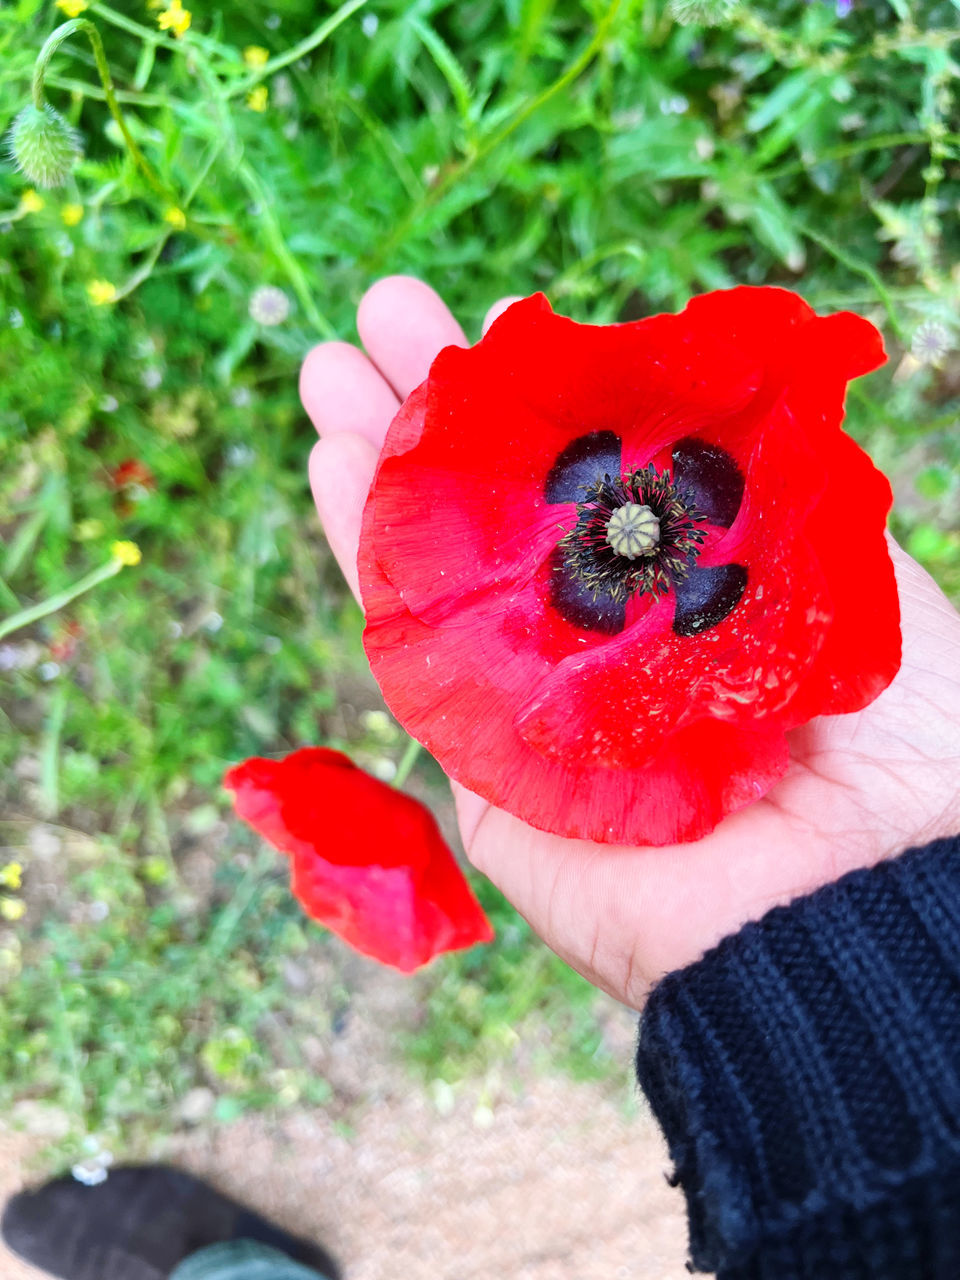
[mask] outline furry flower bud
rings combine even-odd
[[[65,182],[81,152],[80,134],[48,103],[39,108],[31,104],[21,110],[11,128],[9,140],[10,154],[19,169],[30,182],[40,187],[52,187],[61,185]]]
[[[682,25],[693,25],[714,26],[721,25],[731,18],[738,6],[739,0],[669,0],[668,9],[673,19]]]

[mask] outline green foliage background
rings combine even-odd
[[[722,26],[679,25],[660,0],[594,3],[571,0],[352,0],[341,8],[297,0],[194,7],[183,39],[159,31],[156,8],[91,3],[129,126],[165,193],[146,184],[109,116],[88,42],[76,33],[51,62],[47,97],[82,133],[86,154],[64,189],[33,194],[9,161],[0,167],[0,615],[48,598],[106,560],[114,538],[137,541],[144,561],[0,646],[5,859],[25,864],[23,891],[9,887],[0,935],[0,1102],[35,1096],[60,1103],[83,1131],[122,1137],[140,1123],[163,1130],[172,1104],[196,1081],[213,1082],[225,1117],[241,1107],[326,1097],[296,1044],[315,1022],[332,1035],[341,988],[296,1003],[281,977],[286,958],[337,952],[288,902],[279,868],[234,827],[216,843],[222,872],[203,901],[184,890],[183,851],[220,830],[222,770],[241,757],[327,740],[377,768],[398,758],[403,744],[361,681],[358,614],[339,583],[311,517],[304,464],[313,436],[296,399],[297,364],[318,339],[355,340],[355,304],[375,277],[395,271],[422,275],[443,293],[471,336],[500,295],[545,290],[559,311],[605,322],[680,307],[691,294],[742,282],[787,284],[820,309],[855,308],[883,327],[892,361],[851,391],[848,426],[896,481],[896,531],[956,597],[960,587],[957,306],[960,295],[958,8],[954,0],[858,0],[848,15],[819,0],[741,5]],[[589,991],[543,951],[492,890],[483,890],[502,931],[495,948],[443,961],[419,980],[427,1014],[409,1044],[414,1062],[451,1079],[509,1052],[517,1019],[539,1018],[552,1029],[554,1055],[583,1072],[603,1069]],[[26,103],[35,53],[64,14],[40,0],[19,0],[0,9],[0,127]],[[263,283],[285,291],[291,314],[277,326],[251,319],[250,298]],[[154,480],[117,491],[112,470],[133,458]],[[280,1047],[263,1030],[276,1014],[286,1021]],[[96,282],[114,286],[117,301],[95,304]],[[263,67],[243,60],[251,44],[269,51]]]

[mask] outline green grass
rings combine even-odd
[[[677,26],[663,3],[403,0],[339,7],[278,0],[268,6],[193,6],[193,24],[182,40],[161,34],[146,4],[91,5],[85,14],[101,32],[128,126],[164,194],[144,180],[106,109],[89,45],[76,33],[52,59],[47,97],[82,132],[86,154],[65,188],[33,198],[9,162],[0,168],[0,618],[53,596],[105,561],[115,538],[137,541],[144,559],[55,614],[2,642],[1,789],[10,823],[3,857],[24,863],[26,915],[0,927],[0,1104],[27,1096],[55,1100],[84,1132],[164,1131],[175,1099],[197,1082],[213,1082],[224,1116],[240,1107],[326,1096],[294,1047],[330,1008],[294,1000],[281,979],[284,960],[302,953],[336,956],[336,945],[298,917],[275,862],[258,862],[243,832],[230,833],[213,897],[192,901],[183,886],[184,849],[223,812],[219,780],[227,763],[320,740],[346,746],[368,764],[403,751],[397,735],[361,714],[375,704],[361,678],[360,617],[341,586],[311,515],[304,464],[314,434],[296,402],[296,367],[313,342],[334,335],[353,341],[355,304],[376,275],[403,270],[433,282],[475,337],[486,308],[503,293],[545,290],[559,311],[603,322],[679,307],[693,293],[739,282],[788,284],[822,309],[854,308],[883,326],[892,362],[852,391],[849,427],[897,481],[896,531],[954,595],[960,595],[960,537],[949,521],[960,491],[958,308],[957,10],[952,1],[860,0],[847,18],[820,1],[742,6],[724,27]],[[422,980],[426,1017],[405,1042],[419,1069],[447,1079],[512,1053],[512,1034],[539,1019],[552,1028],[551,1057],[582,1074],[604,1067],[588,991],[492,896],[501,938],[493,948],[442,961]],[[0,10],[0,128],[27,102],[35,53],[63,15],[39,0],[18,0]],[[282,288],[292,309],[281,325],[261,326],[248,313],[259,284]],[[39,817],[83,854],[46,863],[30,842]],[[908,354],[930,325],[942,327],[948,352],[926,365]],[[151,484],[117,492],[110,473],[131,458],[150,470]],[[266,67],[248,68],[241,51],[252,44],[270,51]],[[119,300],[95,306],[91,283],[112,284]],[[269,89],[266,111],[246,105],[256,82]],[[263,1038],[278,1017],[290,1043]]]

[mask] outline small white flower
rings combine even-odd
[[[917,261],[916,247],[912,242],[903,238],[895,241],[891,248],[890,254],[892,259],[899,263],[907,265],[916,265]]]
[[[157,366],[150,366],[143,371],[141,376],[141,380],[144,387],[151,390],[156,388],[161,384],[163,377],[162,372]]]
[[[219,631],[223,624],[223,618],[216,610],[211,610],[204,619],[202,625],[208,632],[215,633]]]
[[[99,407],[102,412],[112,413],[118,409],[119,405],[117,398],[111,395],[104,395],[99,402]]]
[[[72,1168],[72,1177],[83,1185],[89,1187],[97,1186],[105,1182],[108,1176],[108,1172],[98,1160],[89,1159],[76,1163]]]
[[[366,730],[378,737],[389,739],[396,737],[395,725],[391,718],[383,710],[377,709],[364,712],[361,719]]]
[[[4,662],[9,664],[8,669],[28,670],[37,666],[44,651],[43,647],[35,641],[29,640],[16,644],[5,645],[1,651],[4,655]],[[0,669],[4,669],[1,664]]]
[[[183,634],[183,626],[179,621],[173,620],[168,623],[168,634],[173,639],[179,639]]]
[[[364,35],[371,39],[376,34],[379,24],[379,20],[376,14],[372,13],[368,13],[363,18],[361,24],[361,28]]]
[[[936,321],[926,321],[918,326],[913,335],[911,343],[911,353],[921,364],[937,365],[949,351],[953,345],[950,333],[944,325]]]
[[[60,665],[52,661],[48,661],[41,664],[38,669],[38,673],[43,680],[48,682],[56,678],[60,673]]]
[[[281,73],[274,77],[271,83],[271,93],[274,106],[281,109],[289,108],[295,104],[296,97],[292,81],[288,75]]]
[[[270,30],[275,30],[279,28],[282,20],[280,14],[272,13],[265,18],[264,23],[265,27]]]
[[[241,443],[229,446],[226,452],[226,461],[229,466],[237,468],[249,465],[255,459],[255,452],[252,447],[247,444]]]
[[[241,386],[236,388],[231,392],[230,397],[231,404],[235,407],[240,408],[248,407],[252,401],[252,396],[248,387]]]
[[[249,306],[249,315],[258,324],[270,327],[282,324],[290,314],[290,300],[284,291],[272,285],[264,285],[257,288],[251,296]]]
[[[786,256],[785,263],[789,270],[795,273],[799,273],[804,270],[806,259],[804,249],[800,246],[790,250]]]
[[[396,775],[397,771],[397,766],[395,762],[387,758],[377,758],[373,763],[371,771],[375,777],[385,782],[391,782]]]
[[[20,664],[20,653],[17,645],[7,643],[0,646],[0,671],[6,671],[15,670]]]
[[[24,318],[21,312],[16,308],[11,308],[8,314],[8,321],[11,328],[18,329],[22,327],[24,322]]]
[[[611,120],[615,128],[619,130],[627,130],[635,127],[642,123],[645,117],[644,107],[635,106],[613,113]]]
[[[87,1139],[84,1144],[87,1149],[96,1152],[87,1158],[73,1165],[71,1172],[73,1177],[84,1185],[90,1187],[102,1184],[108,1178],[108,1171],[114,1160],[112,1153],[104,1149],[99,1149],[99,1145],[95,1139]]]

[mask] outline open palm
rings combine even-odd
[[[904,647],[903,667],[890,687],[862,713],[814,720],[790,735],[792,764],[787,775],[765,798],[723,821],[713,833],[698,842],[665,848],[629,848],[561,838],[537,830],[454,784],[463,842],[473,864],[491,878],[552,948],[593,983],[638,1009],[651,985],[664,973],[687,964],[748,920],[859,867],[869,866],[908,847],[960,831],[960,618],[931,578],[891,541],[901,600]],[[447,344],[468,345],[463,332],[438,296],[421,281],[392,276],[374,285],[361,302],[357,325],[367,353],[343,343],[326,343],[312,350],[302,370],[300,395],[321,437],[310,457],[310,476],[319,516],[346,579],[358,597],[357,558],[361,513],[385,433],[402,399],[423,380],[436,353]],[[488,325],[511,299],[492,308]]]

